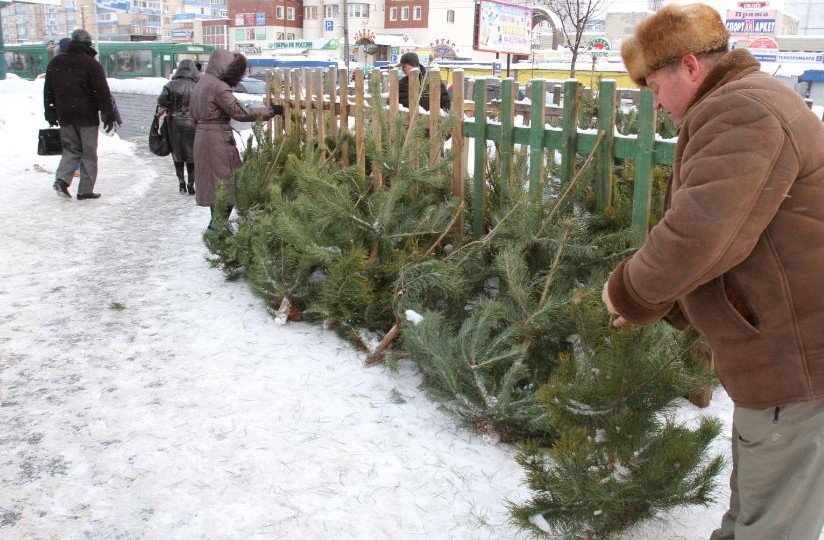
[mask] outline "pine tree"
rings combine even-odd
[[[612,329],[596,292],[582,289],[576,293],[573,305],[578,334],[573,350],[563,356],[549,383],[540,390],[540,397],[552,424],[558,432],[558,439],[549,451],[534,444],[527,445],[517,460],[527,470],[527,484],[537,494],[524,504],[511,504],[514,518],[524,527],[541,536],[574,540],[612,538],[635,523],[652,517],[660,511],[687,504],[708,504],[712,501],[713,481],[724,465],[721,457],[707,458],[707,447],[720,431],[720,423],[714,419],[704,419],[693,429],[674,423],[670,414],[678,397],[696,383],[683,368],[685,351],[674,331],[663,325],[644,328]]]

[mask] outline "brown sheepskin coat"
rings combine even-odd
[[[273,116],[271,108],[263,107],[248,109],[238,101],[227,81],[236,84],[242,76],[246,65],[245,58],[236,56],[231,52],[224,49],[216,49],[210,57],[206,71],[200,78],[191,94],[190,111],[195,123],[194,154],[196,190],[196,201],[199,206],[214,206],[216,187],[219,182],[226,186],[230,205],[233,200],[231,179],[232,171],[242,164],[230,124],[231,119],[248,122],[255,121],[259,118],[268,119]]]
[[[824,125],[789,87],[760,70],[758,63],[744,48],[727,53],[711,70],[686,113],[679,130],[673,173],[664,214],[641,248],[614,271],[609,280],[610,297],[618,312],[632,323],[650,324],[664,317],[677,325],[692,324],[709,342],[720,379],[734,402],[743,407],[764,408],[824,397]]]

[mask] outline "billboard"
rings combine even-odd
[[[478,43],[477,50],[484,51],[527,55],[531,53],[531,35],[532,11],[529,7],[486,0],[481,0],[479,4],[478,17]]]
[[[741,9],[739,10],[728,10],[725,24],[728,30],[732,34],[744,34],[748,35],[759,34],[775,34],[777,26],[777,13],[775,10],[763,9]]]

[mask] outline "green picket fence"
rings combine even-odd
[[[513,79],[503,79],[502,84],[500,122],[490,122],[486,114],[474,114],[462,123],[463,134],[474,144],[472,230],[475,235],[481,235],[484,221],[482,210],[486,151],[486,141],[495,141],[500,149],[502,175],[511,175],[513,158],[516,145],[527,146],[529,150],[529,172],[530,190],[538,194],[544,176],[548,150],[557,151],[560,156],[559,177],[562,182],[568,182],[575,176],[579,156],[591,157],[595,171],[595,183],[599,208],[606,209],[611,204],[614,164],[616,159],[634,161],[635,167],[632,222],[639,232],[639,241],[645,236],[650,213],[653,168],[658,164],[672,165],[675,147],[674,142],[655,139],[656,112],[654,108],[652,92],[646,88],[640,93],[638,136],[624,136],[616,134],[616,116],[617,96],[615,80],[602,80],[598,92],[598,111],[609,111],[609,114],[598,114],[596,129],[581,129],[577,123],[580,100],[579,83],[572,79],[564,83],[560,128],[546,126],[546,83],[542,80],[530,81],[528,96],[531,101],[529,125],[516,126],[514,96],[516,90]],[[472,111],[484,111],[486,84],[474,84],[472,100]]]
[[[486,79],[468,79],[465,85],[463,70],[454,70],[451,81],[453,113],[459,113],[452,132],[453,168],[453,191],[463,199],[464,180],[471,175],[471,205],[469,209],[473,236],[483,235],[487,142],[494,141],[499,150],[502,174],[506,177],[512,174],[516,151],[528,149],[530,191],[540,193],[548,157],[557,152],[560,156],[559,178],[564,183],[575,177],[579,159],[585,155],[594,168],[598,207],[604,209],[610,207],[615,160],[630,160],[635,164],[632,222],[636,228],[639,242],[645,237],[648,228],[654,166],[672,164],[676,143],[657,139],[655,134],[656,112],[653,107],[653,94],[648,88],[640,91],[638,136],[617,135],[616,126],[617,88],[614,80],[602,80],[598,89],[598,111],[610,111],[599,115],[594,129],[579,128],[577,121],[581,98],[580,83],[572,79],[564,82],[562,106],[546,103],[548,82],[540,79],[530,81],[527,92],[532,104],[516,103],[517,87],[513,78],[506,78],[501,81],[500,101],[488,102]],[[357,164],[365,174],[365,147],[368,130],[371,137],[381,138],[379,121],[366,126],[365,118],[376,120],[363,70],[354,72],[355,95],[349,97],[347,87],[336,82],[350,80],[347,70],[278,70],[272,73],[271,88],[282,89],[270,97],[273,103],[283,104],[286,110],[285,118],[276,122],[275,129],[282,132],[298,128],[305,130],[308,136],[321,138],[350,130],[349,118],[353,118]],[[390,115],[411,114],[397,110],[398,80],[398,71],[379,72],[375,70],[369,74],[385,98],[380,100]],[[440,92],[440,72],[433,68],[427,78],[431,103],[437,103]],[[410,78],[409,93],[411,103],[416,102],[420,89],[416,78]],[[420,112],[431,127],[431,133],[437,133],[438,116]],[[443,148],[437,140],[432,142],[430,160],[436,160]],[[470,144],[473,149],[473,166],[470,174],[467,159]],[[302,121],[299,125],[292,121],[292,111],[301,111]],[[559,128],[547,125],[547,117],[559,117]],[[516,125],[517,116],[523,118],[525,125]],[[471,96],[464,96],[465,86]]]

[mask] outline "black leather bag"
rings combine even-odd
[[[60,138],[60,127],[56,128],[39,129],[37,152],[38,155],[62,155],[62,146]]]
[[[150,127],[149,136],[149,148],[152,153],[158,156],[168,156],[171,152],[171,145],[169,139],[167,126],[165,116],[162,123],[159,123],[159,118],[155,116]]]

